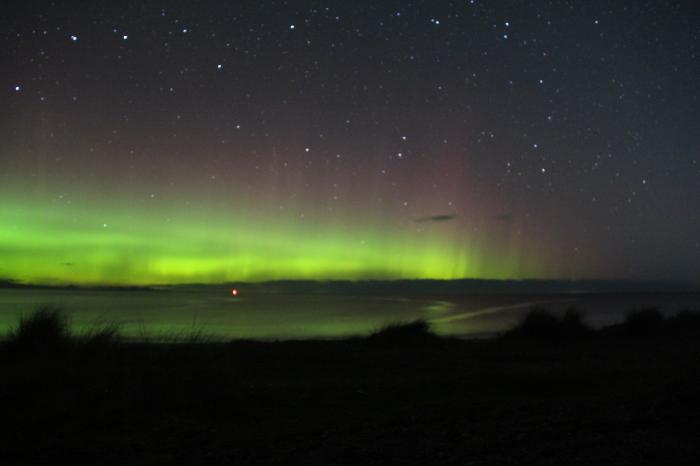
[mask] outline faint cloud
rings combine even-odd
[[[494,215],[492,218],[495,220],[502,222],[509,222],[513,220],[513,215],[510,213],[503,213],[505,214]]]
[[[419,223],[436,222],[444,222],[452,220],[456,218],[456,215],[450,214],[444,214],[442,215],[437,215],[419,218],[415,221]]]

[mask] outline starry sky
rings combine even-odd
[[[302,279],[495,278],[696,280],[700,275],[700,59],[700,5],[695,1],[290,1],[154,1],[36,2],[30,0],[5,5],[0,25],[0,278],[32,283],[125,284],[210,283],[241,280]]]

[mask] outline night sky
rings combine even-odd
[[[8,2],[0,20],[0,277],[25,282],[100,284],[163,284],[283,279],[504,278],[699,280],[700,272],[700,5],[695,1],[345,1],[195,1]]]

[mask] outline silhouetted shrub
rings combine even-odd
[[[675,336],[700,336],[700,310],[684,310],[671,317],[666,319],[666,325],[668,333]]]
[[[561,329],[564,336],[568,338],[580,338],[590,336],[592,332],[591,328],[587,326],[583,320],[582,312],[574,308],[569,308],[566,312],[561,323]]]
[[[8,344],[19,352],[29,354],[56,352],[65,348],[69,341],[68,317],[61,309],[50,306],[42,306],[27,317],[21,316],[18,327],[8,335]]]
[[[373,344],[384,346],[415,345],[423,345],[432,342],[434,342],[440,338],[432,332],[429,323],[421,319],[408,322],[403,322],[390,324],[373,333],[367,337],[367,341]]]
[[[590,328],[584,323],[580,312],[574,309],[569,309],[561,319],[544,309],[540,308],[532,308],[516,326],[504,334],[505,338],[540,340],[545,341],[563,341],[571,339],[579,339],[588,336],[592,333]]]
[[[545,338],[550,337],[558,332],[560,325],[560,320],[546,310],[541,308],[532,308],[518,324],[506,333],[507,337],[528,338]]]
[[[628,336],[642,337],[659,336],[665,333],[665,319],[657,308],[645,308],[628,314],[621,325],[622,333]]]

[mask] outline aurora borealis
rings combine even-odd
[[[208,203],[202,212],[194,204],[191,211],[151,212],[152,207],[120,197],[118,202],[104,200],[88,208],[63,204],[14,203],[15,209],[3,207],[2,214],[10,226],[3,229],[0,239],[5,246],[3,272],[23,281],[96,284],[213,283],[234,280],[260,280],[298,278],[310,279],[425,278],[458,278],[468,276],[507,278],[523,273],[537,274],[536,257],[527,258],[532,270],[518,269],[518,250],[500,251],[485,238],[463,235],[456,228],[440,228],[436,231],[410,225],[411,234],[376,223],[356,224],[349,229],[343,222],[309,224],[293,216],[259,217],[240,206],[213,208]]]
[[[341,2],[183,2],[16,2],[1,21],[3,42],[0,137],[0,278],[27,283],[138,285],[298,279],[498,278],[698,279],[700,259],[700,169],[697,139],[700,118],[697,7],[693,2],[485,2],[481,1]]]

